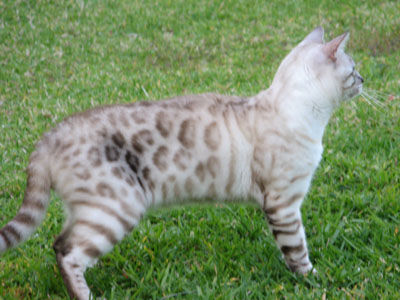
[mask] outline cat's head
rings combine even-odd
[[[341,102],[352,98],[362,93],[363,79],[355,69],[355,64],[352,58],[343,51],[349,38],[349,33],[345,33],[324,44],[324,31],[322,27],[319,27],[314,30],[298,45],[290,52],[282,62],[274,79],[274,83],[277,81],[286,81],[282,84],[287,84],[297,89],[303,90],[310,94],[311,97],[321,98],[325,97],[336,106]]]

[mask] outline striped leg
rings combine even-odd
[[[76,245],[70,240],[68,232],[63,232],[57,239],[53,247],[56,253],[56,258],[59,268],[61,274],[69,295],[71,299],[84,300],[90,299],[90,291],[84,277],[84,272],[89,265],[95,262],[94,258],[86,254]]]
[[[71,299],[86,300],[90,298],[90,291],[85,280],[84,275],[85,270],[94,264],[100,256],[112,250],[113,246],[128,232],[118,233],[118,229],[109,225],[107,226],[103,225],[104,220],[100,219],[96,222],[89,220],[77,220],[64,231],[57,239],[53,247],[56,253],[57,263]]]
[[[304,274],[313,269],[313,267],[309,259],[305,233],[301,218],[300,206],[303,196],[299,194],[290,198],[286,201],[269,207],[264,207],[264,211],[266,215],[269,225],[279,248],[283,254],[285,260],[288,266],[292,271]]]
[[[84,198],[84,194],[81,189],[74,193],[74,198],[66,202],[69,213],[67,222],[64,231],[57,239],[54,245],[58,265],[65,284],[71,299],[86,300],[90,299],[90,291],[85,280],[84,275],[85,270],[94,264],[100,256],[112,250],[115,244],[119,241],[138,224],[139,220],[145,209],[138,200],[138,196],[143,197],[139,190],[135,193],[136,197],[128,203],[116,198],[109,198],[87,194]]]

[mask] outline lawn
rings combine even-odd
[[[361,98],[345,104],[333,115],[324,137],[325,152],[302,210],[311,259],[320,274],[305,276],[291,274],[282,260],[260,210],[252,206],[230,205],[190,206],[151,211],[134,232],[86,273],[87,282],[96,296],[111,299],[400,299],[400,70],[400,1],[282,1],[278,2],[237,0],[219,1],[196,0],[96,1],[26,1],[0,0],[0,225],[6,224],[15,214],[23,198],[28,158],[40,136],[68,115],[99,105],[163,98],[190,93],[214,92],[250,96],[268,87],[281,60],[305,35],[318,25],[324,26],[327,40],[349,30],[351,34],[348,50],[357,63],[365,85],[383,106],[371,105]],[[0,256],[0,299],[67,299],[67,293],[56,265],[52,244],[62,226],[63,214],[59,198],[54,194],[45,221],[32,238],[20,247]]]

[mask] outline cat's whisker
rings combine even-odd
[[[362,93],[361,95],[361,99],[369,105],[371,106],[375,106],[374,105],[371,101],[367,94],[366,93]]]
[[[380,94],[378,94],[374,91],[372,90],[363,91],[369,95],[376,97],[378,99],[384,99],[382,100],[386,99],[387,96],[384,96]]]
[[[364,90],[361,94],[363,100],[369,104],[370,105],[376,108],[382,112],[384,112],[380,109],[384,109],[386,108],[384,104],[381,102],[375,97],[369,94],[365,91]]]
[[[373,90],[369,90],[368,93],[375,95],[379,98],[385,99],[391,95],[389,94],[383,94],[377,93],[377,92]]]
[[[387,93],[372,89],[367,88],[363,88],[364,91],[375,96],[376,98],[381,99],[386,101],[389,98],[396,97],[391,93]]]
[[[385,96],[389,96],[392,94],[384,92],[377,90],[372,89],[364,87],[363,89],[369,92],[374,92],[372,93],[380,94]]]
[[[373,105],[369,99],[364,95],[362,95],[361,99],[368,104],[368,105],[373,106]]]
[[[364,97],[368,97],[368,98],[371,102],[372,104],[383,108],[384,107],[386,106],[374,96],[365,92],[363,94]]]

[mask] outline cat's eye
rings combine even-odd
[[[350,74],[349,72],[349,74],[350,75],[346,76],[347,77],[343,80],[346,81],[351,77],[354,77],[355,75],[355,71],[356,73],[354,65]]]

